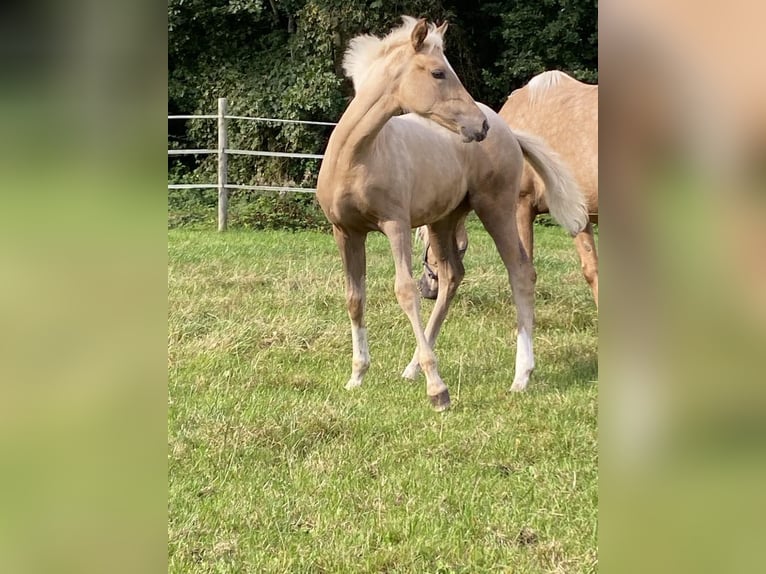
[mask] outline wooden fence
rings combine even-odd
[[[208,184],[169,184],[167,189],[218,189],[218,231],[226,231],[228,224],[228,190],[233,189],[260,191],[270,191],[316,193],[314,188],[230,184],[228,180],[228,155],[242,155],[310,159],[323,159],[323,154],[276,152],[257,150],[236,150],[228,148],[227,120],[287,123],[333,126],[338,124],[329,122],[305,121],[228,115],[228,103],[227,98],[218,98],[218,113],[214,115],[168,115],[168,120],[181,120],[194,119],[217,120],[218,130],[218,142],[217,149],[168,149],[168,155],[217,155],[217,182]]]

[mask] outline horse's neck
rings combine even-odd
[[[336,169],[347,170],[362,161],[369,151],[373,143],[383,127],[390,118],[401,112],[399,104],[384,85],[379,84],[361,92],[355,97],[341,118],[334,132],[332,155],[336,158],[335,165]]]

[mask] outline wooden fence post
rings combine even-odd
[[[217,183],[218,195],[218,232],[226,231],[228,224],[228,200],[227,175],[228,177],[226,148],[228,147],[227,139],[227,125],[225,116],[227,115],[227,98],[218,98],[218,105],[218,179]]]

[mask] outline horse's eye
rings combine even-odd
[[[445,78],[445,74],[444,70],[440,69],[436,69],[431,72],[432,77],[436,79],[443,79]]]

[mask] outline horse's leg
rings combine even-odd
[[[533,203],[534,199],[532,194],[527,194],[520,197],[516,207],[516,219],[520,240],[531,262],[533,258],[534,243],[533,226],[537,212]]]
[[[514,381],[511,387],[511,391],[523,391],[527,386],[534,367],[534,360],[532,340],[534,321],[534,291],[536,275],[530,260],[520,241],[515,218],[515,205],[509,206],[503,204],[503,198],[493,200],[480,197],[474,199],[473,207],[493,240],[508,272],[517,311],[518,325],[517,346]]]
[[[426,392],[435,410],[442,411],[448,408],[450,404],[449,393],[447,387],[438,373],[436,357],[425,335],[420,318],[420,298],[416,284],[412,277],[411,264],[411,232],[408,224],[401,221],[388,221],[381,224],[380,228],[389,240],[396,269],[395,290],[398,302],[410,321],[417,343],[418,361],[426,376]]]
[[[595,302],[598,308],[598,259],[593,232],[592,224],[589,222],[584,230],[575,236],[574,240],[577,251],[580,258],[582,270],[587,281],[591,288]]]
[[[429,228],[429,244],[438,263],[438,276],[439,286],[437,299],[425,329],[425,335],[429,344],[433,350],[441,327],[446,316],[451,302],[465,274],[460,253],[460,248],[457,242],[460,238],[456,236],[455,223],[447,221],[435,224]],[[401,375],[405,378],[414,380],[420,372],[417,349],[412,359]],[[457,222],[458,228],[456,233],[460,233],[460,224],[464,222],[464,217]],[[463,225],[463,234],[465,237],[465,229]]]
[[[344,388],[351,389],[360,386],[370,365],[370,357],[368,347],[366,327],[364,321],[366,256],[365,249],[366,234],[352,233],[333,226],[333,234],[340,251],[344,268],[346,283],[346,297],[348,313],[351,320],[353,354],[352,363],[352,375]]]

